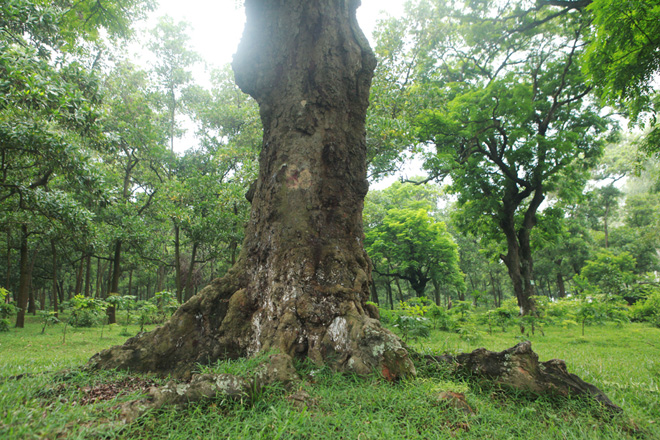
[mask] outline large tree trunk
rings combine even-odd
[[[414,373],[414,367],[399,339],[373,319],[378,313],[367,305],[372,269],[363,247],[362,208],[368,186],[366,175],[365,116],[375,58],[357,24],[355,13],[358,0],[246,0],[246,29],[234,63],[237,84],[259,102],[264,133],[259,176],[252,199],[252,209],[244,243],[236,263],[223,279],[217,280],[183,305],[164,327],[94,356],[89,365],[107,368],[128,368],[187,377],[197,363],[207,364],[221,358],[251,355],[271,348],[288,357],[306,357],[319,364],[324,363],[337,370],[368,374],[377,368],[388,380]]]

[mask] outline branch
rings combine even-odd
[[[557,6],[569,9],[580,9],[589,6],[594,0],[539,0],[538,5],[542,6],[546,5],[553,6]]]
[[[138,215],[141,215],[146,208],[149,207],[153,199],[153,198],[158,191],[157,189],[151,193],[149,194],[148,199],[145,203],[138,211]]]

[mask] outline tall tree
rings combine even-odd
[[[584,170],[600,152],[599,138],[606,126],[597,106],[587,99],[591,90],[579,68],[578,55],[584,43],[583,36],[589,24],[580,14],[566,14],[561,21],[550,20],[551,12],[544,10],[524,11],[521,6],[491,2],[468,3],[462,10],[452,10],[449,2],[422,2],[410,14],[419,18],[410,29],[409,36],[426,48],[418,58],[417,86],[426,97],[427,108],[417,120],[419,138],[431,148],[424,165],[434,177],[450,176],[462,213],[460,226],[475,233],[504,238],[508,247],[500,258],[506,264],[522,313],[534,311],[533,263],[531,233],[538,221],[537,214],[548,193],[557,189],[558,181],[584,183]]]
[[[165,178],[168,153],[165,148],[165,133],[158,121],[157,114],[154,108],[153,95],[150,91],[145,72],[139,70],[129,63],[122,63],[117,66],[112,75],[107,77],[105,84],[106,101],[106,112],[102,123],[107,154],[104,161],[109,171],[107,176],[114,190],[110,201],[103,212],[105,221],[113,227],[112,236],[112,275],[108,293],[118,293],[121,270],[122,255],[128,245],[137,240],[144,228],[141,218],[147,209],[152,207],[160,185]],[[109,323],[114,323],[114,308],[108,308]]]
[[[71,5],[64,2],[46,2],[30,0],[15,0],[2,5],[2,30],[0,37],[0,199],[4,212],[21,215],[18,211],[44,212],[56,208],[59,200],[71,201],[75,193],[95,186],[99,176],[89,148],[97,134],[96,127],[100,97],[89,48],[96,48],[102,32],[112,39],[128,36],[133,19],[142,15],[151,6],[148,1],[84,0]],[[26,223],[19,220],[21,231],[21,258],[26,257],[27,236],[31,234]],[[70,194],[51,191],[50,184],[58,178],[69,183]],[[29,276],[21,273],[19,292],[26,295]],[[26,270],[31,266],[22,260],[19,270]]]
[[[196,363],[208,363],[222,357],[236,357],[273,349],[290,358],[307,358],[339,370],[367,374],[376,369],[390,379],[414,373],[414,367],[400,341],[376,320],[377,311],[366,304],[369,297],[370,267],[363,247],[362,206],[367,189],[366,170],[365,118],[375,58],[354,16],[359,1],[313,0],[290,0],[282,2],[246,0],[247,25],[233,65],[238,85],[258,102],[264,131],[258,180],[251,198],[252,210],[239,260],[224,278],[216,281],[182,306],[167,324],[152,333],[101,353],[90,361],[97,366],[128,368],[188,375]]]
[[[166,16],[160,18],[158,25],[151,32],[153,38],[148,47],[156,58],[153,70],[156,76],[163,94],[163,104],[167,111],[167,118],[169,129],[170,150],[174,153],[174,139],[181,134],[180,125],[177,120],[180,112],[184,110],[183,96],[187,87],[191,85],[193,76],[190,70],[193,65],[200,60],[199,55],[188,47],[189,37],[187,33],[190,24],[184,22],[174,23],[171,17]]]

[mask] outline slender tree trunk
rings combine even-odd
[[[37,257],[38,248],[33,250],[31,259],[30,260],[29,272],[28,285],[29,296],[28,301],[28,313],[31,313],[33,316],[36,315],[36,309],[37,311],[35,292],[33,286],[33,274],[36,261]]]
[[[65,296],[64,282],[62,279],[58,279],[57,291],[59,298],[59,300],[60,304],[64,302],[67,298]]]
[[[133,294],[132,293],[132,285],[133,273],[133,269],[130,269],[129,274],[129,278],[127,293],[129,295]]]
[[[516,225],[515,214],[523,199],[517,194],[507,194],[504,199],[504,213],[500,221],[500,225],[505,235],[507,243],[507,254],[501,257],[508,270],[519,306],[523,315],[534,313],[535,309],[533,298],[535,291],[533,283],[533,259],[530,239],[532,230],[536,224],[536,211],[544,199],[542,189],[538,187],[526,209],[522,223],[517,229]]]
[[[161,265],[158,269],[157,274],[157,279],[156,283],[155,292],[161,292],[163,291],[163,287],[165,276],[165,267]]]
[[[441,296],[440,285],[434,278],[432,281],[434,289],[434,296],[435,304],[438,306],[442,305],[441,304]]]
[[[5,283],[4,287],[10,291],[11,291],[11,261],[12,263],[11,256],[11,229],[8,227],[6,231],[7,241],[6,265],[6,272]],[[8,303],[11,299],[10,295],[5,296],[5,302]]]
[[[489,270],[490,285],[493,296],[494,301],[493,304],[495,308],[499,307],[496,288],[493,274],[492,270]]]
[[[176,296],[178,302],[181,303],[183,302],[183,297],[182,292],[183,290],[182,285],[181,266],[180,243],[180,227],[175,222],[174,227],[174,233],[175,239],[174,243],[175,257],[175,274]]]
[[[100,298],[101,293],[102,275],[103,271],[101,267],[101,258],[97,257],[96,282],[95,280],[95,293],[94,297],[96,298]]]
[[[93,357],[91,364],[108,368],[120,367],[189,376],[196,364],[214,362],[217,358],[245,356],[276,348],[285,359],[302,358],[339,370],[368,375],[375,369],[389,379],[414,374],[414,367],[399,339],[374,319],[378,311],[368,304],[371,266],[363,247],[362,212],[364,197],[367,191],[366,168],[365,116],[375,59],[354,15],[358,0],[292,0],[275,2],[268,0],[245,0],[247,26],[234,63],[236,81],[243,91],[253,96],[259,104],[264,131],[259,175],[252,201],[252,210],[239,258],[224,278],[217,280],[183,305],[167,323],[153,332]]]
[[[53,272],[52,275],[52,294],[53,310],[56,317],[59,317],[58,296],[58,271],[57,250],[55,240],[51,238],[52,267]]]
[[[109,289],[109,293],[119,294],[119,283],[121,272],[121,268],[120,264],[121,260],[122,242],[120,239],[115,242],[115,248],[113,262],[111,284]],[[108,318],[108,324],[112,324],[116,323],[116,308],[113,306],[109,306],[106,310]]]
[[[25,316],[27,309],[29,290],[29,265],[30,267],[28,248],[28,232],[27,227],[24,223],[21,227],[20,255],[19,270],[19,279],[18,298],[17,300],[19,309],[17,314],[16,323],[16,328],[24,328],[25,322]]]
[[[608,223],[608,219],[610,207],[609,203],[607,203],[606,206],[603,218],[603,224],[605,243],[605,249],[609,248],[609,238]]]
[[[566,297],[566,293],[564,279],[561,271],[557,271],[557,281],[558,297],[560,298],[564,298]]]
[[[76,281],[74,291],[74,295],[78,295],[82,292],[83,282],[83,273],[85,257],[84,251],[81,256],[80,263],[76,271]]]
[[[394,282],[397,288],[397,294],[398,292],[397,299],[398,301],[402,302],[404,301],[404,297],[402,289],[398,278],[394,278]]]
[[[84,296],[86,297],[90,297],[91,279],[91,253],[87,253],[85,257],[85,264],[86,268],[85,277],[85,289]]]
[[[378,293],[376,285],[376,284],[372,279],[372,282],[370,286],[371,290],[371,301],[378,305],[379,303]]]
[[[186,279],[185,292],[185,301],[189,300],[193,295],[193,278],[195,265],[195,261],[197,254],[198,247],[198,243],[194,241],[192,249],[191,259],[188,270]]]
[[[386,279],[385,284],[386,290],[391,310],[394,310],[393,291],[392,290],[391,281]]]

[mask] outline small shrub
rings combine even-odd
[[[394,327],[398,328],[404,341],[415,340],[421,338],[428,338],[430,335],[430,328],[429,319],[419,316],[412,316],[403,314],[398,316]]]
[[[450,313],[454,315],[455,319],[460,323],[464,323],[468,321],[472,313],[473,307],[471,301],[455,301],[454,306],[450,309]]]
[[[634,305],[630,307],[630,320],[639,322],[644,321],[652,323],[660,323],[660,291],[656,291],[650,294],[646,299],[638,301]]]
[[[52,326],[60,322],[60,321],[56,315],[56,312],[52,311],[40,311],[38,312],[40,319],[41,317],[42,329],[41,334],[44,334],[47,326]]]
[[[442,331],[451,331],[455,330],[456,326],[451,316],[447,310],[434,304],[429,307],[427,315],[431,320],[434,329],[438,329]]]
[[[5,303],[5,298],[9,295],[9,291],[4,288],[0,288],[0,332],[8,332],[10,328],[10,323],[9,318],[18,312],[18,307],[10,303]]]
[[[66,309],[67,307],[71,312],[68,320],[66,323],[75,327],[91,327],[99,323],[106,306],[102,301],[81,295],[76,295],[70,300],[62,304],[62,308]]]

